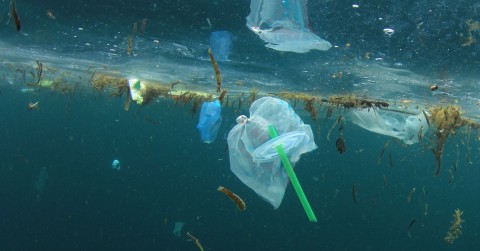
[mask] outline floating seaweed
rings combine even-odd
[[[36,78],[36,82],[34,83],[27,83],[27,86],[34,86],[38,87],[40,85],[43,75],[43,64],[37,60],[36,59],[36,63],[37,65],[35,69],[37,70],[36,76],[34,72],[30,72],[32,78]],[[25,79],[25,73],[24,71],[23,75],[24,81]]]
[[[305,101],[305,110],[310,113],[310,115],[311,119],[315,121],[317,117],[317,113],[316,109],[314,105],[315,98],[311,98],[307,100],[303,100]]]
[[[422,141],[423,133],[422,134],[423,130],[423,124],[418,131],[417,135],[419,143]]]
[[[390,167],[393,167],[393,164],[392,153],[390,149],[389,154],[389,163]]]
[[[200,242],[199,239],[192,235],[188,232],[185,234],[193,241],[194,241],[198,248],[202,251],[204,251],[203,247]]]
[[[352,95],[350,96],[332,96],[328,97],[328,102],[335,105],[344,107],[345,108],[372,108],[376,107],[381,108],[387,108],[389,107],[389,103],[382,101],[377,101],[365,99],[361,99]]]
[[[408,237],[411,238],[412,238],[411,235],[411,230],[412,226],[416,223],[416,219],[413,219],[410,223],[408,227]]]
[[[355,184],[353,184],[352,189],[352,198],[355,204],[358,205],[357,198],[357,192],[358,194],[357,189],[357,188]]]
[[[414,192],[415,194],[416,189],[414,186],[409,192],[407,195],[407,203],[410,203],[412,199]]]
[[[444,238],[444,241],[451,245],[462,233],[461,228],[462,228],[461,224],[465,221],[460,218],[463,214],[463,212],[459,210],[461,209],[455,209],[453,216],[452,214],[453,220],[451,221],[451,225],[447,234]]]
[[[227,92],[227,91],[225,88],[220,95],[218,99],[219,100],[221,104],[223,104],[223,100]],[[228,105],[228,96],[227,98],[227,107]]]
[[[133,37],[131,36],[129,36],[127,42],[127,55],[131,55],[132,54],[133,42]]]
[[[142,90],[143,103],[141,104],[144,105],[149,104],[151,101],[161,96],[168,96],[170,91],[170,87],[153,84],[145,84],[145,89]]]
[[[125,78],[111,76],[103,74],[97,74],[97,72],[94,72],[91,77],[90,81],[94,89],[100,93],[104,91],[107,87],[108,88],[116,89],[116,92],[112,93],[111,96],[114,96],[121,97],[123,93],[127,90],[128,90],[128,80]]]
[[[172,97],[175,101],[175,105],[176,105],[180,102],[186,104],[189,100],[187,96],[187,95],[191,93],[188,90],[187,92],[183,92],[179,95],[174,96]]]
[[[341,124],[338,130],[339,134],[339,136],[337,140],[336,139],[336,144],[337,150],[340,154],[344,153],[346,150],[346,148],[343,136],[343,131],[344,127],[343,124]],[[337,123],[340,123],[341,119],[341,114],[339,118],[337,121]]]
[[[455,130],[463,126],[469,122],[462,118],[459,106],[449,106],[445,108],[441,107],[434,107],[430,109],[431,119],[432,123],[436,126],[436,130],[435,135],[437,139],[435,149],[431,149],[435,157],[434,171],[434,175],[438,175],[440,171],[442,162],[442,158],[444,146],[449,135],[455,133]]]
[[[133,42],[133,40],[137,32],[138,27],[138,23],[136,22],[134,22],[131,35],[128,38],[127,50],[127,54],[130,55],[132,54]]]
[[[341,154],[345,152],[346,150],[345,142],[344,141],[343,137],[339,137],[336,141],[336,145],[337,151]]]
[[[298,100],[303,101],[305,105],[304,108],[306,111],[310,113],[310,117],[315,121],[317,118],[317,110],[315,106],[315,102],[316,104],[320,100],[311,95],[307,94],[299,93],[286,92],[282,92],[277,95],[281,98],[292,101],[293,102],[293,106],[291,107],[295,108]]]
[[[468,32],[468,35],[464,43],[463,42],[460,46],[464,47],[469,46],[475,43],[476,41],[477,40],[473,37],[472,32]]]
[[[192,115],[192,119],[196,113],[196,112],[200,106],[203,100],[203,97],[198,95],[194,98],[192,106],[190,110],[190,111]]]
[[[327,106],[326,111],[325,121],[329,119],[329,118],[333,116],[334,109],[335,108],[331,106]]]
[[[16,7],[15,0],[10,0],[10,17],[13,18],[15,25],[17,33],[18,32],[20,31],[21,27],[20,19],[17,12]]]
[[[147,19],[148,18],[143,18],[141,21],[141,26],[140,33],[144,33],[146,29]]]
[[[249,99],[251,105],[257,98],[258,90],[254,88],[250,90],[250,92]]]
[[[379,157],[377,161],[377,165],[380,165],[381,163],[382,158],[384,153],[388,147],[390,143],[390,140],[387,140],[382,149],[379,155]]]
[[[237,206],[240,211],[244,211],[246,209],[246,205],[245,203],[239,196],[232,192],[228,189],[222,186],[219,186],[216,190],[223,193],[233,201]]]
[[[453,181],[455,177],[458,165],[459,153],[459,146],[457,143],[456,148],[456,158],[455,162],[454,162],[449,170],[449,175],[448,184],[451,184]]]
[[[342,114],[340,114],[336,121],[332,126],[329,131],[327,135],[327,140],[331,139],[330,138],[330,135],[333,130],[336,126],[338,124],[342,121]]]
[[[215,60],[214,57],[212,50],[209,47],[208,52],[209,56],[213,67],[215,72],[216,82],[216,92],[220,92],[221,90],[222,79],[220,71],[218,65]]]
[[[177,80],[171,83],[171,89],[175,88],[173,87],[176,86],[178,84],[182,83],[181,82],[180,80]]]

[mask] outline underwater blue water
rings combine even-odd
[[[469,132],[464,128],[449,137],[445,146],[440,174],[434,177],[433,132],[427,133],[421,143],[407,146],[388,137],[365,131],[347,120],[343,134],[347,151],[341,154],[336,151],[337,128],[326,138],[340,111],[327,120],[324,107],[319,107],[319,116],[314,122],[300,104],[294,108],[306,124],[311,124],[318,149],[302,156],[294,169],[319,222],[309,222],[293,188],[289,184],[281,206],[276,210],[247,187],[230,171],[226,138],[238,115],[248,114],[247,104],[240,109],[222,106],[222,122],[217,139],[211,145],[201,142],[196,126],[199,114],[191,114],[191,105],[175,104],[173,100],[162,99],[145,106],[132,105],[128,113],[123,110],[124,100],[95,92],[89,85],[83,86],[72,96],[46,90],[22,93],[19,86],[10,82],[7,64],[0,67],[0,244],[3,250],[200,250],[186,233],[196,236],[206,250],[473,250],[480,245],[480,203],[477,199],[479,188],[479,136],[476,130]],[[355,91],[354,87],[337,84],[314,70],[323,71],[324,61],[346,66],[370,53],[372,58],[381,57],[392,64],[400,62],[412,69],[440,79],[444,73],[453,78],[466,75],[478,80],[478,44],[463,48],[467,19],[480,20],[480,7],[475,1],[455,1],[432,4],[428,1],[360,1],[360,9],[352,8],[352,2],[309,0],[310,27],[314,32],[342,49],[303,55],[273,53],[245,27],[245,18],[249,12],[249,1],[142,1],[57,1],[27,2],[16,0],[17,8],[22,21],[22,32],[17,34],[8,18],[9,1],[0,1],[0,62],[6,61],[7,48],[33,55],[30,64],[44,55],[78,59],[79,66],[86,59],[111,67],[128,67],[132,61],[124,53],[133,22],[148,18],[147,33],[135,42],[139,58],[149,60],[143,68],[153,72],[161,72],[151,63],[170,60],[180,63],[203,62],[210,32],[206,17],[216,29],[230,30],[237,37],[231,58],[235,62],[219,65],[228,73],[229,68],[241,68],[246,74],[262,72],[265,79],[281,79],[285,81],[279,90],[302,90],[319,85],[321,90]],[[463,234],[450,246],[443,240],[450,226],[451,216],[457,207],[464,212]],[[215,190],[220,185],[229,188],[246,202],[247,209],[242,213],[227,197]],[[457,97],[479,97],[473,80],[468,87],[452,84],[449,91],[461,90]],[[159,48],[147,42],[155,39],[180,44]],[[380,31],[387,25],[397,32],[389,39]],[[173,234],[176,221],[185,223],[179,237]],[[27,103],[39,100],[39,110],[28,111]],[[345,73],[344,81],[355,82],[362,78]],[[111,167],[113,159],[119,159],[122,168],[118,172]],[[453,181],[449,173],[456,162],[457,166]],[[431,92],[419,88],[412,96]],[[46,11],[51,9],[56,19],[47,18]],[[433,96],[437,102],[450,96]],[[293,82],[303,82],[291,87],[284,84]],[[379,158],[387,140],[390,144]],[[408,226],[415,219],[409,234]],[[352,193],[356,190],[355,203]]]

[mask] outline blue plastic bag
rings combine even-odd
[[[213,102],[204,102],[201,109],[199,121],[197,128],[200,132],[201,140],[206,143],[212,143],[216,139],[222,121],[221,114],[221,103],[217,100]]]
[[[231,52],[232,48],[232,39],[233,35],[228,31],[216,31],[211,33],[210,40],[210,47],[214,56],[215,60],[220,61],[227,61]]]

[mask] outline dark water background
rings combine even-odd
[[[216,142],[209,145],[201,143],[195,127],[199,115],[192,117],[189,106],[175,105],[173,101],[165,100],[141,108],[133,106],[130,112],[123,111],[123,100],[98,95],[88,88],[76,94],[67,106],[68,97],[44,91],[38,94],[23,94],[14,88],[2,87],[0,98],[0,157],[0,245],[2,250],[197,250],[197,246],[184,235],[187,231],[199,238],[206,250],[469,250],[479,246],[479,203],[477,199],[479,170],[479,151],[478,136],[474,130],[469,138],[463,130],[447,141],[440,176],[433,177],[434,159],[427,142],[406,147],[392,141],[381,162],[377,165],[379,154],[388,138],[371,133],[347,123],[345,133],[347,151],[341,155],[335,149],[336,129],[328,142],[325,136],[335,119],[312,121],[302,112],[303,121],[315,127],[318,149],[303,156],[295,171],[320,222],[309,223],[292,187],[288,187],[282,206],[276,211],[230,173],[225,136],[233,126],[236,116],[247,111],[224,110],[221,132]],[[232,4],[227,1],[129,1],[32,2],[16,1],[28,38],[13,32],[11,25],[0,28],[1,39],[24,47],[37,46],[48,51],[57,46],[66,53],[83,51],[74,42],[62,39],[62,33],[74,30],[79,26],[96,27],[90,38],[110,40],[120,30],[122,42],[130,30],[132,23],[147,16],[152,37],[185,38],[202,34],[206,41],[209,32],[198,31],[196,27],[205,25],[205,18],[209,17],[216,26],[233,30],[245,46],[235,46],[237,53],[253,55],[264,50],[263,44],[245,28],[245,17],[249,13],[248,1],[238,1]],[[368,13],[359,16],[349,13],[352,3],[309,1],[311,26],[322,37],[335,43],[362,44],[363,48],[390,56],[392,60],[408,60],[413,66],[429,62],[426,66],[437,69],[443,64],[463,62],[466,68],[478,58],[478,44],[461,51],[455,50],[463,40],[451,35],[453,31],[464,30],[464,19],[478,17],[473,1],[357,1],[362,6],[370,6]],[[373,21],[376,12],[387,13],[397,21],[395,25],[409,31],[414,36],[417,30],[413,28],[420,21],[430,28],[423,40],[407,39],[387,46],[379,29],[384,26]],[[463,235],[451,247],[442,240],[450,225],[451,215],[457,207],[464,211]],[[242,197],[247,204],[247,210],[241,214],[232,203],[215,189],[220,185],[227,187]],[[186,222],[181,238],[173,236],[172,230],[176,221]],[[458,167],[454,180],[449,184],[448,170],[457,159],[458,144]],[[40,101],[40,111],[28,111],[25,105],[33,99]],[[34,190],[44,166],[48,175],[43,175],[44,190]],[[45,13],[51,8],[61,22],[49,23]],[[118,172],[111,169],[111,161],[116,158],[120,160],[123,169]],[[358,190],[357,205],[352,198],[352,187],[354,183]],[[333,15],[346,21],[326,24]],[[409,204],[406,196],[414,186],[416,190]],[[408,238],[408,225],[414,218],[416,222]],[[2,10],[8,9],[8,0],[0,4]],[[364,29],[351,27],[354,23],[361,23]],[[391,151],[393,167],[387,160]],[[7,22],[4,10],[0,21]],[[314,52],[311,57],[319,56],[321,52]],[[384,185],[384,174],[389,181]]]

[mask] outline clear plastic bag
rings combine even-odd
[[[239,123],[230,131],[227,138],[228,142],[230,159],[230,167],[233,173],[246,185],[252,189],[262,198],[271,204],[274,208],[278,208],[282,202],[286,187],[288,183],[288,176],[285,170],[282,166],[280,158],[274,149],[277,145],[282,144],[292,165],[299,161],[301,154],[311,151],[317,148],[312,131],[310,126],[303,123],[287,102],[271,97],[264,97],[253,102],[250,108],[250,113],[251,117],[248,119],[238,119]],[[270,140],[268,129],[268,125],[273,125],[278,133],[279,137]]]
[[[281,51],[287,51],[301,53],[305,53],[313,49],[322,50],[327,50],[332,46],[329,42],[320,38],[308,29],[307,0],[286,0],[282,1],[266,0],[251,0],[250,13],[247,17],[247,27],[254,32],[263,40],[267,43],[266,47]]]
[[[423,113],[416,115],[410,115],[406,117],[405,115],[394,112],[384,111],[377,109],[362,109],[360,110],[352,110],[347,113],[347,117],[351,119],[353,123],[367,130],[380,134],[397,138],[401,140],[406,144],[413,144],[418,143],[419,133],[422,137],[428,130],[428,122]]]

